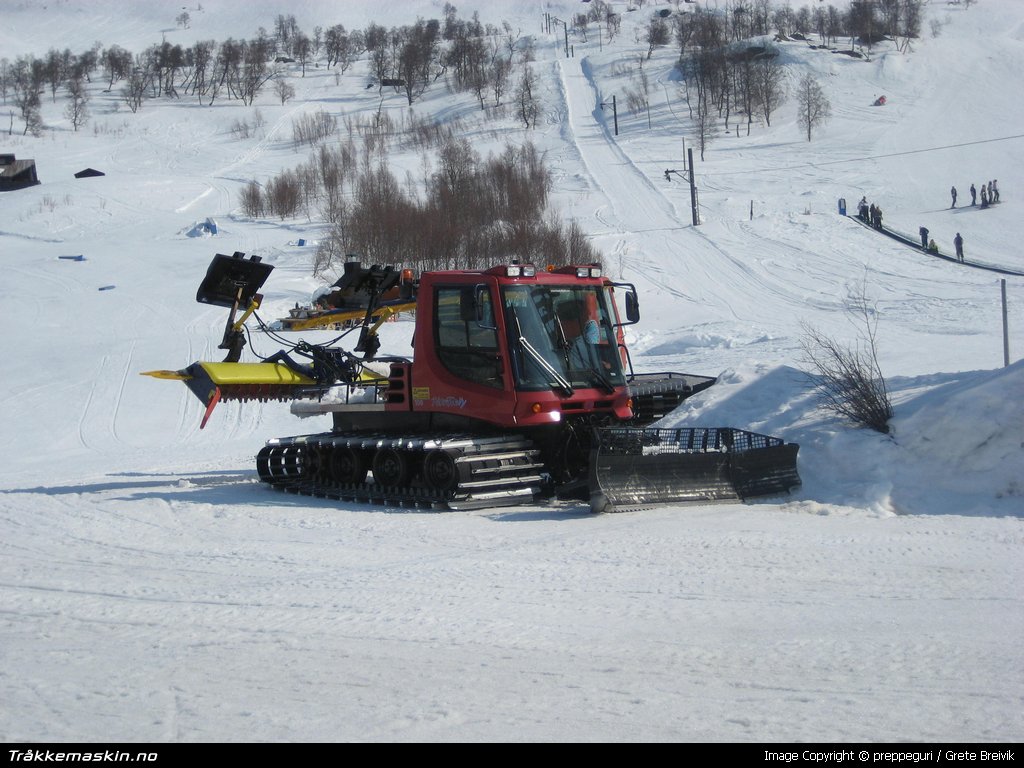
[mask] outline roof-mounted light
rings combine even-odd
[[[524,265],[510,265],[506,267],[506,275],[509,277],[534,277],[536,272],[534,264],[526,264]]]

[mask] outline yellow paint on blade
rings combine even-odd
[[[254,384],[297,385],[304,385],[315,384],[314,380],[295,371],[282,364],[270,363],[215,363],[201,362],[201,366],[214,384],[221,385]]]

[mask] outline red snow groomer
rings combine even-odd
[[[205,407],[204,424],[219,400],[293,400],[293,413],[332,415],[332,428],[325,432],[270,440],[255,459],[262,481],[288,491],[341,500],[450,509],[471,509],[522,503],[544,496],[590,499],[592,511],[601,512],[681,502],[736,499],[784,493],[799,485],[796,444],[731,427],[650,428],[686,398],[716,383],[713,377],[674,373],[634,373],[622,328],[640,320],[636,287],[606,278],[595,263],[537,270],[532,264],[506,264],[482,270],[427,271],[414,280],[408,270],[353,264],[346,268],[365,303],[355,351],[302,343],[257,362],[241,362],[244,323],[259,305],[259,290],[273,267],[241,254],[215,256],[196,299],[232,308],[221,348],[230,350],[224,363],[197,362],[180,371],[150,371],[147,375],[184,381]],[[413,357],[380,356],[377,331],[389,307],[414,312]],[[624,318],[615,298],[624,300]]]

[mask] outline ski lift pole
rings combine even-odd
[[[619,133],[618,129],[616,97],[614,94],[612,97],[611,105],[613,109],[614,133],[617,137]],[[608,106],[608,102],[600,102],[599,106],[603,109]]]
[[[564,46],[566,58],[570,57],[568,38],[568,29],[567,22],[555,16],[550,16],[551,23],[560,24],[563,26],[564,40]]]
[[[692,148],[688,148],[687,151],[689,163],[689,177],[691,197],[692,225],[696,227],[700,223],[698,214],[697,193],[695,182],[695,175]]]

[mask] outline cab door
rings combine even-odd
[[[414,410],[449,414],[488,421],[500,426],[512,426],[515,397],[507,357],[495,320],[493,287],[479,281],[461,283],[441,283],[433,285],[428,322],[422,323],[417,331],[412,392]]]

